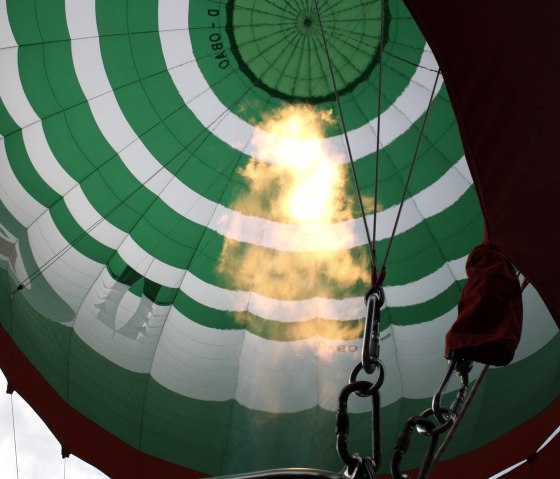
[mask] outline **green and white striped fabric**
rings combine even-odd
[[[72,407],[130,445],[145,453],[213,475],[276,467],[301,466],[337,470],[342,467],[334,448],[334,419],[338,393],[359,358],[368,270],[367,239],[354,192],[350,164],[313,1],[305,0],[143,0],[1,0],[0,8],[0,323],[54,389]],[[383,447],[387,456],[406,417],[424,410],[445,367],[442,338],[456,315],[456,304],[464,281],[466,256],[482,239],[483,221],[444,83],[440,80],[388,264],[382,322],[382,357],[388,373],[382,391]],[[438,66],[408,11],[398,0],[386,0],[383,39],[379,0],[319,1],[360,189],[364,197],[373,197],[380,45],[383,41],[377,254],[384,257]],[[352,217],[326,225],[280,221],[274,209],[251,209],[251,181],[242,173],[250,164],[274,166],[276,159],[255,147],[255,140],[275,135],[261,126],[266,117],[286,105],[304,103],[333,114],[321,146],[336,153]],[[453,457],[478,447],[533,416],[555,398],[558,370],[556,327],[531,287],[524,292],[526,328],[513,365],[492,371],[448,454]],[[366,450],[369,436],[368,401],[352,400],[352,445]],[[345,257],[360,271],[351,282],[334,282],[315,255],[335,265]],[[419,464],[423,444],[411,448],[405,467]],[[523,380],[532,384],[522,396],[515,390]],[[263,268],[283,264],[263,281]],[[366,202],[367,223],[372,224],[373,203]],[[27,287],[11,294],[21,282]]]

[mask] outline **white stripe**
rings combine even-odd
[[[185,270],[175,267],[163,262],[147,253],[128,235],[125,240],[118,250],[119,254],[126,263],[141,275],[161,285],[172,288],[178,288],[183,280],[185,275]]]
[[[336,411],[338,393],[347,380],[348,373],[359,359],[362,340],[331,340],[315,336],[308,339],[295,341],[276,341],[263,338],[246,331],[214,330],[198,325],[172,308],[169,315],[158,346],[151,371],[153,378],[163,386],[179,394],[197,399],[226,401],[233,398],[248,408],[271,412],[294,412],[307,409],[318,404],[326,410]],[[431,397],[444,372],[446,365],[443,355],[445,333],[456,317],[456,307],[452,310],[430,322],[407,326],[392,326],[382,332],[381,358],[387,371],[383,388],[382,400],[384,407],[402,398],[419,399]],[[357,401],[351,405],[352,412],[368,411],[368,403]],[[454,377],[446,391],[451,392],[459,387],[459,380]],[[552,338],[543,335],[536,351]],[[476,365],[472,373],[473,378],[480,372],[482,365]]]
[[[34,168],[44,181],[55,191],[60,195],[63,196],[78,184],[62,167],[54,156],[47,141],[43,128],[42,122],[37,122],[22,129],[22,135],[27,153]]]
[[[428,397],[432,396],[442,378],[447,364],[444,358],[445,335],[457,317],[457,306],[453,309],[432,321],[428,321],[412,325],[401,326],[395,325],[391,327],[395,347],[398,352],[398,361],[396,366],[402,382],[402,397],[415,399]],[[454,376],[450,382],[447,390],[452,391],[458,389],[460,385],[459,378]],[[481,364],[475,364],[470,377],[476,377],[482,368]],[[381,350],[385,348],[384,342]]]
[[[279,300],[263,296],[253,292],[243,291],[230,291],[205,282],[188,272],[181,286],[181,290],[188,296],[200,304],[222,311],[242,312],[246,310],[264,319],[285,322],[296,322],[319,318],[338,320],[351,320],[365,317],[363,296],[347,298],[339,300],[335,299],[318,297],[302,300]],[[416,281],[402,285],[390,286],[385,286],[386,304],[392,307],[400,307],[423,303],[437,296],[448,288],[456,281],[466,279],[465,265],[467,256],[446,263],[434,272]]]
[[[408,306],[423,303],[429,299],[433,298],[442,293],[457,281],[466,279],[466,274],[465,267],[467,256],[454,260],[448,262],[432,273],[425,276],[418,280],[403,285],[387,286],[384,288],[386,296],[386,307],[397,307]]]
[[[189,32],[189,0],[165,0],[158,3],[158,18],[161,43],[168,71],[184,101],[202,124],[208,127],[214,122],[218,114],[228,111],[227,107],[219,100],[204,77],[196,62]],[[437,70],[438,66],[433,55],[426,44],[420,61],[420,65],[399,97],[381,116],[381,128],[380,143],[385,147],[409,129],[414,122],[425,112],[435,78],[435,73],[429,70]],[[213,134],[231,146],[252,157],[257,153],[249,140],[256,134],[261,138],[272,136],[267,132],[256,128],[229,111],[225,118],[211,127]],[[370,122],[348,132],[354,158],[359,159],[375,151],[377,118],[373,118]],[[343,136],[339,135],[326,140],[328,150],[344,152]],[[272,163],[277,161],[273,158],[260,155],[260,160]],[[335,155],[343,162],[349,162],[348,155]],[[441,89],[442,81],[438,81],[436,93]]]
[[[12,33],[7,12],[7,7],[6,0],[0,0],[0,50],[7,49],[13,47],[17,48],[17,44],[15,39]]]
[[[165,387],[179,394],[201,400],[225,401],[234,399],[248,408],[271,412],[292,412],[304,410],[319,404],[329,410],[335,410],[337,393],[347,379],[348,372],[357,360],[359,351],[340,353],[336,348],[340,346],[356,345],[357,341],[325,340],[317,337],[302,341],[285,342],[266,340],[246,331],[217,330],[213,331],[192,322],[173,309],[169,315],[156,352],[151,372],[153,378]],[[322,355],[317,357],[316,350],[322,351]]]
[[[519,361],[528,357],[548,342],[543,339],[553,338],[558,332],[558,328],[548,309],[532,285],[529,284],[523,292],[523,329],[520,342],[515,352],[513,362]]]
[[[46,279],[55,292],[65,301],[74,312],[78,311],[89,289],[104,266],[83,255],[77,249],[71,248],[42,272],[42,276]],[[39,267],[48,263],[68,245],[66,239],[61,235],[52,218],[49,211],[38,218],[27,230],[28,238],[35,262]]]
[[[188,397],[205,400],[210,397],[218,401],[225,401],[234,398],[237,381],[238,359],[243,345],[244,330],[214,330],[200,325],[187,319],[173,307],[167,318],[164,329],[159,341],[151,369],[151,374],[154,379],[164,386],[173,385],[172,390]]]
[[[28,194],[26,190],[22,187],[14,173],[9,162],[5,146],[5,140],[3,137],[0,141],[0,200],[20,224],[27,227],[38,217],[45,212],[47,208],[38,202]]]
[[[241,232],[241,241],[254,240],[268,246],[291,250],[301,249],[302,237],[320,238],[320,245],[312,245],[310,249],[320,247],[345,248],[365,243],[365,237],[359,220],[326,227],[306,227],[273,223],[268,221],[244,216],[220,207],[217,213],[231,216],[235,220],[220,224],[219,231],[228,234],[228,229],[235,225],[235,230]],[[334,319],[339,317],[341,311],[346,311],[346,317],[350,319],[356,318],[361,307],[361,298],[351,298],[343,301],[314,299],[303,302],[292,302],[284,303],[255,295],[249,306],[250,311],[260,315],[273,310],[279,311],[278,317],[311,318],[321,312]],[[142,251],[136,243],[129,239],[124,247],[118,251],[129,259],[132,265],[142,271],[147,270],[149,278],[172,288],[182,276],[182,271],[159,261]],[[448,181],[448,178],[457,176],[455,170],[451,169],[439,180],[405,204],[400,232],[422,221],[418,209],[429,210],[432,196],[440,196],[437,190]],[[185,200],[180,187],[185,186],[174,180],[171,188],[165,190],[163,197],[168,194],[180,201],[182,211],[201,211],[193,206],[202,203],[206,206],[206,213],[197,221],[202,222],[210,213],[215,204],[206,205],[209,201],[199,196]],[[66,201],[78,223],[86,230],[102,217],[95,214],[93,208],[79,207],[69,200],[74,198],[83,204],[85,197],[82,191],[77,191]],[[140,181],[144,181],[159,168],[159,164],[151,157],[139,142],[134,142],[129,154],[122,155],[133,163],[134,159],[148,165],[147,169],[141,169]],[[100,222],[103,226],[95,229],[92,236],[113,249],[127,234],[105,222]],[[95,38],[72,43],[75,47],[87,50],[84,58],[101,60],[98,42]],[[95,75],[86,75],[85,85],[90,89],[92,94],[99,94],[109,87],[106,77],[101,76],[101,81],[94,80]],[[120,113],[114,95],[104,95],[93,102],[92,109],[102,111],[110,104]],[[78,28],[83,33],[92,34],[95,19],[81,14],[81,19],[77,20]],[[71,186],[71,179],[66,175],[61,185],[57,185],[53,175],[46,174],[46,178],[56,190],[61,191]],[[396,206],[380,214],[380,224],[388,224],[392,221],[383,221],[384,216],[395,216]],[[47,145],[42,128],[33,128],[33,136],[40,136],[40,144]],[[324,237],[345,238],[345,242],[337,244],[327,244]],[[214,287],[210,287],[210,293],[205,299],[199,298],[203,304],[211,305],[209,298],[216,297]],[[128,132],[121,146],[132,140],[135,135],[125,121]],[[469,182],[464,180],[462,184],[450,189],[455,192],[468,188]],[[216,309],[237,310],[237,297],[232,306],[221,306]],[[244,237],[246,231],[256,231],[257,238]],[[389,226],[385,231],[380,227],[380,239],[389,235]],[[164,171],[162,183],[170,180],[169,174]],[[110,124],[107,134],[112,135],[115,125]],[[37,162],[37,152],[32,148],[33,161]],[[240,297],[240,304],[249,304],[245,297]],[[349,231],[357,230],[362,234],[348,235]],[[17,60],[10,70],[17,72]],[[23,103],[28,104],[27,99],[21,90]],[[429,213],[436,214],[439,210],[433,207]],[[43,157],[55,161],[53,156],[48,154]],[[353,240],[349,245],[347,239],[350,235]],[[356,243],[355,238],[361,236],[361,240]],[[420,208],[414,208],[414,201]],[[223,289],[218,296],[223,297]],[[68,16],[72,17],[71,7]],[[158,265],[149,269],[149,265]],[[80,47],[81,42],[86,46]],[[288,242],[292,243],[286,248]]]
[[[114,149],[121,154],[121,159],[140,183],[156,175],[146,187],[156,194],[172,209],[195,223],[206,226],[231,239],[283,251],[339,250],[366,244],[367,240],[361,218],[333,225],[296,225],[277,223],[263,219],[244,215],[208,200],[175,179],[167,186],[171,179],[169,174],[150,153],[131,128],[123,114],[112,91],[104,69],[98,38],[72,40],[72,53],[78,79],[90,104],[95,119],[100,129]],[[422,222],[422,211],[436,215],[456,202],[469,187],[469,183],[452,169],[441,178],[425,190],[418,200],[419,210],[413,206],[414,200],[406,200],[397,234],[400,234]],[[71,37],[76,39],[84,35],[83,27],[89,34],[94,27],[95,15],[86,22],[82,9],[68,8],[67,19]],[[398,207],[394,206],[379,214],[379,239],[389,238],[393,223]],[[452,181],[453,187],[445,187],[446,181]],[[94,11],[92,0],[87,11]],[[371,215],[367,221],[373,222]]]
[[[423,218],[429,218],[443,211],[441,203],[444,203],[448,208],[452,204],[448,202],[455,198],[457,198],[466,192],[469,186],[473,184],[470,176],[465,157],[464,156],[441,177],[433,184],[418,193],[409,200],[415,204]]]
[[[90,203],[80,186],[78,186],[65,195],[64,200],[71,215],[84,231],[88,231],[89,235],[102,244],[114,250],[118,249],[128,234],[115,226],[108,220],[104,219]]]
[[[346,298],[341,300],[320,297],[296,301],[278,300],[246,291],[232,291],[223,289],[205,282],[190,273],[162,262],[147,253],[131,238],[107,221],[103,221],[90,232],[91,236],[112,249],[117,249],[121,256],[129,265],[152,281],[173,288],[180,287],[185,294],[201,304],[222,311],[248,311],[267,320],[290,322],[302,321],[318,317],[335,320],[351,320],[363,317],[363,297]],[[450,262],[420,280],[405,285],[385,286],[387,303],[393,306],[405,306],[427,301],[444,291],[455,281],[465,278],[464,267],[465,257]],[[20,185],[10,167],[2,140],[0,152],[0,170],[3,178],[10,179],[0,185],[0,199],[21,224],[28,226],[47,210],[34,200]],[[71,214],[85,231],[102,218],[88,203],[81,189],[76,188],[70,192],[65,200]],[[59,242],[51,248],[51,256],[43,258],[45,262],[68,245],[59,234]],[[70,298],[66,298],[67,302],[76,305]],[[65,292],[58,291],[64,299]],[[37,264],[43,264],[39,259]]]
[[[128,370],[139,373],[146,373],[150,371],[152,360],[160,335],[161,330],[171,307],[152,305],[154,310],[152,314],[156,322],[150,326],[155,332],[140,338],[131,338],[117,333],[99,320],[99,315],[104,313],[108,309],[113,308],[115,315],[119,314],[120,302],[115,302],[115,296],[118,296],[119,288],[123,291],[121,297],[126,295],[127,286],[118,284],[107,272],[103,271],[84,300],[77,315],[73,328],[76,333],[83,341],[108,360]],[[148,315],[145,322],[149,320]]]
[[[219,206],[209,226],[221,234],[236,241],[259,245],[281,251],[339,250],[353,248],[368,243],[361,218],[329,225],[291,224],[276,223],[265,219],[246,216]],[[467,192],[473,180],[466,178],[460,172],[466,162],[463,156],[459,161],[435,182],[414,196],[405,201],[396,235],[401,234],[414,227],[427,218],[440,213],[451,206]],[[377,239],[382,240],[390,237],[399,206],[395,205],[378,213],[378,222]],[[367,215],[367,221],[371,229],[374,215]]]
[[[18,48],[8,48],[0,51],[0,65],[2,65],[2,71],[0,75],[0,97],[14,122],[21,128],[39,121],[39,118],[27,100],[19,75],[18,62]]]

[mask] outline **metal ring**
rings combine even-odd
[[[422,435],[427,436],[436,436],[446,431],[451,427],[455,420],[455,418],[452,414],[444,423],[439,426],[429,430],[421,426],[416,425],[417,432]],[[419,416],[423,418],[427,418],[435,413],[432,408],[424,410]]]
[[[355,479],[357,476],[357,474],[361,467],[363,460],[359,455],[355,454],[354,453],[351,457],[355,460],[353,465],[346,463],[347,467],[345,471],[344,472],[344,478],[351,479]]]
[[[359,391],[354,391],[354,395],[355,394],[360,397],[367,397],[371,396],[379,389],[380,389],[384,381],[385,373],[384,365],[382,361],[378,359],[375,359],[376,368],[379,372],[377,379],[367,391],[365,394]],[[351,373],[349,380],[349,384],[356,383],[357,381],[357,376],[363,368],[361,361],[354,368]]]

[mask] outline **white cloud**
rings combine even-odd
[[[20,479],[39,479],[52,478],[83,479],[106,478],[108,477],[92,466],[73,456],[66,459],[66,470],[64,474],[65,462],[61,457],[61,449],[59,443],[44,423],[31,408],[16,392],[13,396],[13,405],[17,446],[17,461]],[[0,373],[0,477],[4,479],[16,479],[17,475],[12,422],[11,402],[9,394],[5,394],[7,384],[4,375]]]

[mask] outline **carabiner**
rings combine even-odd
[[[460,412],[468,389],[469,383],[468,374],[472,368],[472,361],[467,359],[459,358],[453,355],[448,362],[448,367],[440,384],[436,392],[433,397],[432,404],[433,413],[436,418],[442,425],[451,419],[454,420]],[[461,386],[457,394],[455,399],[450,408],[441,407],[441,400],[450,380],[453,370],[461,377]]]
[[[383,288],[379,286],[374,286],[368,292],[365,297],[366,306],[367,306],[364,330],[364,340],[362,350],[362,367],[367,374],[371,374],[375,371],[376,365],[376,360],[378,360],[380,352],[380,341],[379,337],[380,329],[380,309],[384,302],[384,295]]]

